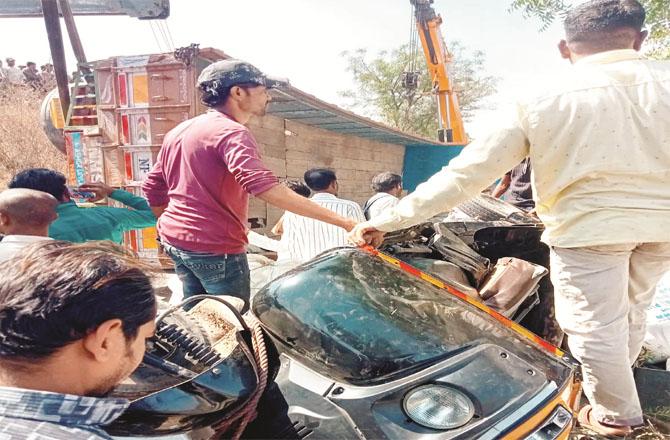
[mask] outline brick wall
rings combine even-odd
[[[281,178],[289,178],[302,179],[304,173],[307,169],[315,167],[326,167],[334,169],[338,177],[340,197],[356,201],[362,205],[374,193],[370,188],[371,178],[384,170],[402,174],[405,146],[372,141],[351,135],[344,135],[267,115],[262,118],[256,118],[250,123],[250,128],[261,147],[264,163]],[[251,199],[249,217],[267,217],[268,231],[281,215],[282,211],[266,204],[258,199]]]

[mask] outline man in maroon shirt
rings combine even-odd
[[[155,165],[142,186],[145,194],[158,220],[158,232],[163,245],[175,264],[175,270],[183,283],[185,298],[200,293],[233,295],[242,298],[248,304],[250,292],[249,271],[246,256],[248,199],[250,194],[282,209],[339,226],[347,230],[352,229],[355,223],[298,195],[280,183],[277,178],[261,161],[258,146],[252,134],[245,125],[252,116],[263,116],[270,98],[267,89],[279,84],[248,63],[238,60],[224,60],[212,64],[203,70],[198,80],[202,101],[210,110],[177,126],[166,135]]]

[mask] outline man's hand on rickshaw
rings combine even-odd
[[[363,246],[368,244],[374,247],[380,246],[383,241],[384,232],[380,231],[366,223],[360,223],[351,230],[348,237],[351,242],[359,246]]]

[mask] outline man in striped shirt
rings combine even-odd
[[[298,263],[302,263],[331,248],[351,245],[347,238],[347,233],[344,229],[316,220],[286,211],[283,221],[283,233],[281,241],[282,245],[278,257],[278,262],[292,261]],[[360,206],[355,202],[338,198],[338,184],[335,172],[329,169],[315,168],[304,173],[304,181],[314,194],[310,199],[314,202],[333,211],[343,217],[357,221],[366,221]]]

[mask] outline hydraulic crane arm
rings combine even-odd
[[[432,7],[433,0],[409,0],[414,7],[416,23],[434,90],[437,96],[439,129],[438,138],[443,142],[465,145],[468,141],[464,128],[457,97],[453,90],[451,76],[448,68],[451,61],[451,57],[444,42],[440,29],[442,20]]]

